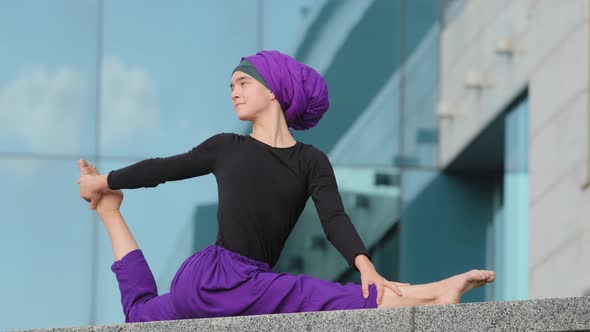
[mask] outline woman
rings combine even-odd
[[[359,236],[344,210],[332,167],[326,155],[315,147],[295,140],[288,129],[304,130],[315,126],[329,107],[326,82],[315,70],[278,51],[263,51],[243,59],[232,74],[230,86],[233,104],[239,118],[252,122],[252,133],[248,136],[226,133],[212,136],[188,152],[167,158],[151,158],[101,176],[86,161],[80,160],[80,193],[100,215],[112,240],[115,259],[112,268],[119,283],[126,322],[345,309],[386,307],[443,303],[457,303],[464,292],[494,280],[494,271],[473,270],[433,284],[412,286],[386,280],[377,273]],[[204,175],[214,173],[218,184],[219,198],[218,220],[219,230],[216,242],[187,258],[174,277],[169,293],[158,296],[152,273],[117,209],[123,195],[117,190],[157,186],[162,183]],[[325,235],[352,267],[361,273],[361,285],[350,283],[344,285],[303,275],[296,276],[272,271],[287,238],[298,219],[309,197],[313,198]]]

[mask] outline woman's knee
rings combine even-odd
[[[168,293],[166,293],[147,300],[135,303],[130,307],[126,313],[126,322],[144,322],[148,321],[171,320],[182,319],[184,318],[174,305],[172,296]]]

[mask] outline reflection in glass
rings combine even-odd
[[[432,168],[436,167],[436,159],[438,135],[437,129],[438,121],[434,111],[438,100],[438,43],[439,33],[438,26],[431,23],[431,28],[409,56],[405,62],[403,121],[403,157],[400,161],[403,166],[410,167],[423,167]]]
[[[237,117],[231,103],[229,84],[231,73],[243,56],[256,53],[258,30],[258,8],[256,0],[240,1],[192,1],[176,2],[172,6],[168,2],[118,1],[106,0],[104,7],[104,42],[101,91],[101,122],[100,145],[102,153],[109,156],[146,156],[176,154],[198,144],[214,134],[221,132],[239,132],[244,125]],[[134,24],[128,24],[131,16]]]
[[[0,153],[5,152],[23,154],[35,153],[59,155],[93,154],[95,149],[96,78],[98,1],[57,0],[49,2],[13,1],[0,3],[0,39],[2,43],[2,61],[0,65]]]
[[[366,247],[370,248],[378,242],[397,220],[399,215],[399,208],[397,203],[399,199],[399,175],[396,169],[383,167],[363,168],[357,167],[351,168],[334,166],[339,192],[343,202],[344,209],[355,227]],[[282,254],[274,269],[276,271],[287,271],[291,273],[304,273],[328,280],[335,280],[348,269],[348,265],[339,252],[328,242],[321,226],[317,211],[311,197],[298,222],[292,232],[286,244]]]
[[[92,214],[80,198],[76,182],[78,175],[76,161],[3,159],[0,163],[0,199],[2,203],[3,220],[0,226],[0,248],[2,263],[5,268],[0,276],[0,282],[3,286],[0,301],[1,322],[0,327],[4,329],[45,328],[49,326],[73,326],[87,324],[90,313],[89,303],[92,295],[93,280],[92,271],[93,260],[92,249],[93,228]]]
[[[520,300],[528,298],[528,254],[529,232],[528,228],[529,218],[528,214],[529,204],[528,149],[529,130],[528,125],[528,100],[524,99],[518,105],[508,112],[505,119],[504,154],[504,174],[496,182],[496,199],[494,223],[491,227],[494,255],[493,263],[500,282],[494,286],[494,292],[490,295],[493,300]]]

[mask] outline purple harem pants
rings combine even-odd
[[[210,245],[187,258],[180,267],[171,283],[170,292],[158,296],[154,277],[140,249],[133,250],[111,265],[111,269],[115,274],[119,284],[122,304],[126,323],[133,322],[198,318],[264,314],[353,309],[377,308],[376,299],[377,295],[375,285],[369,285],[369,298],[363,299],[361,285],[353,283],[342,284],[324,280],[301,274],[297,276],[286,273],[277,273],[272,271],[268,264],[248,258],[217,245]]]

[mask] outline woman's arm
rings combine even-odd
[[[214,172],[217,156],[220,152],[231,134],[223,133],[212,136],[188,152],[164,158],[153,158],[144,160],[123,168],[109,172],[107,176],[107,181],[109,189],[130,189],[155,187],[160,184],[170,181],[176,181],[204,175]]]
[[[324,231],[331,242],[349,262],[350,266],[360,271],[363,297],[369,298],[369,284],[375,284],[377,289],[377,304],[380,305],[384,294],[384,287],[388,287],[400,296],[403,296],[398,287],[407,284],[390,282],[381,276],[377,272],[363,243],[354,226],[345,212],[339,192],[333,168],[326,155],[322,151],[317,150],[314,166],[310,173],[310,178],[308,182],[308,189],[318,211]]]
[[[104,190],[130,189],[155,187],[168,181],[176,181],[209,174],[214,171],[216,158],[225,142],[230,138],[231,134],[223,133],[212,136],[188,152],[164,158],[150,158],[110,172],[104,175],[98,175],[92,174],[82,175],[78,181],[81,193],[85,196],[90,203],[90,209],[94,210],[98,203]]]
[[[308,193],[312,198],[319,216],[322,227],[327,238],[342,255],[346,260],[351,268],[361,271],[360,267],[372,266],[369,254],[364,245],[356,229],[345,211],[338,188],[333,168],[328,158],[321,150],[314,148],[310,153],[310,168],[308,182]],[[369,264],[361,264],[359,263],[368,261]]]

